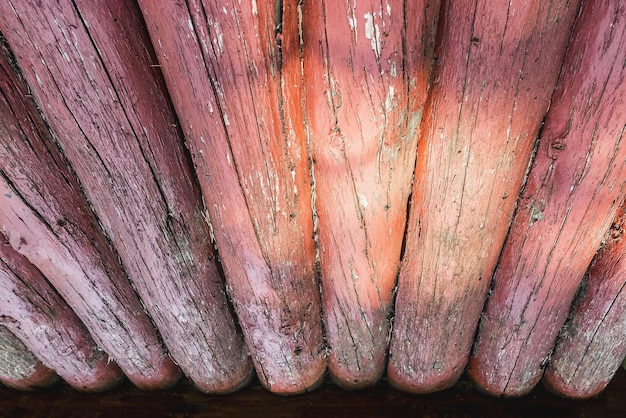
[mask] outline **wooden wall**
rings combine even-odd
[[[429,393],[453,386],[465,370],[480,389],[497,396],[522,396],[543,378],[551,389],[570,397],[590,397],[602,391],[626,355],[626,302],[622,204],[626,190],[626,146],[621,145],[626,127],[626,10],[619,0],[484,1],[410,0],[360,1],[352,4],[330,1],[56,1],[8,0],[0,7],[0,382],[25,390],[50,385],[58,376],[79,390],[99,391],[116,385],[124,375],[141,389],[168,388],[185,375],[199,390],[220,395],[244,387],[255,374],[267,390],[285,395],[314,390],[328,373],[338,385],[352,390],[372,386],[385,375],[394,387],[413,393]]]

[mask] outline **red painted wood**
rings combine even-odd
[[[306,119],[315,176],[323,302],[326,335],[329,346],[329,371],[334,380],[343,387],[358,388],[374,384],[384,373],[388,343],[393,296],[407,214],[407,204],[415,162],[418,129],[420,125],[428,85],[439,1],[410,2],[405,9],[404,1],[364,2],[306,1],[302,20]]]
[[[57,375],[51,370],[44,366],[22,342],[4,326],[0,325],[0,383],[1,383],[11,388],[23,391],[32,391],[38,389],[47,387],[55,383],[58,379]]]
[[[109,389],[119,382],[123,375],[120,370],[107,354],[96,345],[76,315],[54,290],[36,267],[10,246],[4,235],[0,233],[0,311],[0,322],[25,344],[46,366],[54,371],[76,389],[93,392]]]
[[[139,1],[171,95],[195,163],[230,294],[260,380],[269,390],[279,393],[295,393],[307,390],[318,384],[325,371],[318,285],[315,278],[313,233],[309,175],[299,96],[301,85],[298,40],[298,11],[296,2],[285,2],[282,9],[274,1],[254,2],[191,1],[186,3]]]
[[[135,4],[124,2],[103,5],[90,2],[46,3],[39,7],[25,2],[3,7],[2,29],[14,51],[35,96],[73,167],[106,232],[116,247],[130,278],[157,327],[173,358],[189,378],[202,390],[213,392],[231,391],[246,383],[251,375],[251,363],[228,309],[223,285],[212,256],[208,228],[204,222],[200,197],[194,184],[172,113],[167,104],[150,52],[147,34],[141,30],[141,16]]]
[[[622,206],[603,242],[603,246],[595,256],[587,272],[570,317],[562,330],[544,377],[544,382],[553,390],[565,396],[576,398],[586,398],[598,395],[608,384],[620,366],[626,354],[626,243],[624,239],[624,228],[626,224],[626,215]]]
[[[619,1],[582,2],[582,9],[574,29],[558,86],[546,119],[536,156],[495,275],[493,292],[488,302],[469,369],[470,376],[490,394],[516,396],[528,393],[541,377],[558,333],[565,320],[575,292],[622,200],[626,184],[626,149],[623,145],[626,115],[626,86],[624,68],[626,57],[626,11]]]
[[[400,273],[388,372],[390,383],[409,392],[426,393],[446,388],[454,384],[465,368],[489,285],[533,148],[536,136],[556,82],[577,5],[576,1],[537,1],[522,2],[445,2],[441,11],[433,84],[420,138],[404,257]]]
[[[16,250],[30,259],[64,298],[80,318],[98,344],[112,356],[131,380],[143,389],[168,387],[178,380],[179,373],[165,352],[150,321],[127,279],[115,253],[102,232],[95,217],[83,195],[74,175],[56,146],[29,93],[29,89],[15,69],[16,64],[4,45],[0,49],[0,183],[5,193],[0,193],[0,229],[14,245]]]

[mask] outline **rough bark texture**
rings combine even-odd
[[[57,382],[58,378],[54,372],[43,365],[28,349],[20,340],[5,327],[0,324],[0,382],[11,388],[24,391],[32,391],[41,388],[47,387]]]
[[[463,2],[444,2],[441,12],[433,84],[420,138],[404,258],[400,273],[394,328],[390,347],[389,378],[393,385],[407,391],[424,393],[442,389],[454,384],[464,370],[489,285],[533,148],[536,136],[556,82],[576,9],[577,2],[555,1],[502,2],[498,7],[491,1]]]
[[[606,387],[618,369],[626,353],[626,243],[624,239],[624,229],[626,225],[626,216],[623,205],[605,238],[603,247],[595,256],[584,280],[569,320],[563,328],[548,367],[544,376],[544,381],[552,389],[565,396],[576,398],[587,398],[597,395]]]
[[[108,389],[115,385],[123,376],[119,368],[94,342],[76,315],[49,284],[39,270],[9,245],[4,235],[0,234],[0,324],[6,327],[16,336],[49,368],[53,370],[68,383],[77,389],[94,392]]]
[[[267,388],[277,393],[297,393],[308,389],[320,382],[325,370],[319,296],[314,267],[315,257],[309,175],[300,101],[301,79],[298,21],[299,8],[295,2],[248,2],[190,1],[186,3],[139,1],[197,169],[230,294],[260,379]]]
[[[94,339],[118,364],[133,382],[143,388],[162,388],[172,385],[178,378],[179,373],[164,350],[151,323],[128,281],[116,254],[106,239],[77,182],[75,176],[61,155],[33,102],[27,85],[15,70],[16,64],[6,47],[2,44],[0,62],[0,183],[5,191],[0,197],[0,229],[19,253],[26,256],[46,277],[82,320]]]
[[[496,395],[515,396],[528,393],[541,377],[558,333],[565,320],[576,290],[622,200],[626,183],[626,148],[623,144],[626,115],[626,88],[624,64],[626,57],[626,11],[620,1],[608,0],[583,3],[570,43],[559,83],[546,118],[536,157],[531,170],[494,278],[494,289],[487,305],[469,369],[471,377],[488,392]]]
[[[203,219],[201,200],[190,171],[172,113],[166,102],[163,86],[159,84],[146,32],[142,28],[141,15],[135,5],[125,2],[113,2],[105,5],[79,1],[74,3],[43,3],[40,7],[20,1],[2,6],[2,28],[31,87],[59,142],[76,173],[105,230],[117,248],[129,276],[175,360],[189,378],[202,390],[213,392],[230,391],[245,383],[251,375],[251,364],[228,308],[223,286],[211,251],[208,228]]]
[[[407,204],[415,162],[418,129],[421,122],[429,79],[439,1],[416,1],[405,6],[403,1],[367,2],[308,1],[304,3],[302,20],[306,118],[315,178],[324,317],[329,348],[329,371],[336,382],[345,387],[356,388],[374,384],[384,373],[390,328],[390,318],[407,212]]]

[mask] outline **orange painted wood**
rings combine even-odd
[[[251,375],[252,365],[228,308],[223,285],[213,258],[208,229],[203,217],[200,195],[187,160],[173,114],[166,100],[164,85],[159,81],[147,34],[143,29],[140,12],[131,2],[113,2],[105,4],[78,1],[36,5],[23,2],[1,6],[0,25],[32,89],[34,95],[78,177],[106,232],[116,247],[129,277],[177,364],[200,389],[211,392],[229,392],[246,383]]]
[[[426,393],[450,387],[459,378],[467,362],[481,311],[532,152],[536,136],[556,82],[577,6],[577,1],[557,1],[497,2],[483,0],[472,2],[445,2],[441,9],[433,84],[420,138],[404,256],[400,273],[388,372],[391,384],[409,392]]]
[[[17,64],[3,44],[0,50],[0,186],[0,228],[19,253],[27,257],[46,277],[82,320],[96,342],[112,357],[135,384],[144,389],[168,387],[177,381],[179,373],[163,348],[151,323],[128,281],[116,254],[102,232],[95,217],[83,195],[74,175],[56,145],[31,98],[28,87],[15,69]]]
[[[51,370],[44,366],[22,342],[4,326],[0,325],[0,383],[1,383],[11,388],[23,391],[32,391],[38,389],[47,387],[57,382],[58,376]]]
[[[536,157],[532,167],[494,277],[494,289],[487,305],[469,369],[470,376],[489,393],[506,396],[518,396],[529,392],[540,379],[560,328],[565,321],[576,290],[623,198],[626,184],[626,149],[623,145],[626,115],[626,87],[624,65],[626,58],[626,11],[620,1],[584,2],[572,35],[559,83],[546,118]]]
[[[247,2],[195,1],[184,3],[139,1],[143,13],[196,167],[230,294],[260,380],[269,390],[279,393],[296,393],[311,389],[321,381],[326,367],[321,323],[318,284],[316,280],[309,170],[307,160],[300,95],[301,82],[297,2]]]
[[[326,335],[329,346],[329,371],[334,380],[343,387],[356,388],[373,385],[382,375],[385,369],[395,282],[397,275],[417,146],[417,131],[421,122],[429,79],[439,3],[435,1],[409,2],[406,7],[403,1],[367,2],[306,1],[304,5],[302,22],[306,119],[315,176],[323,302]]]
[[[4,235],[0,232],[0,324],[4,326],[23,342],[49,369],[53,370],[73,387],[79,390],[95,392],[110,389],[124,377],[120,370],[105,352],[96,345],[76,315],[49,284],[39,270],[10,246]]]
[[[624,228],[626,224],[626,214],[622,205],[603,242],[603,246],[595,256],[587,272],[572,311],[559,337],[544,376],[544,382],[553,390],[567,397],[586,398],[598,395],[609,383],[621,364],[626,354],[626,241],[624,241]]]

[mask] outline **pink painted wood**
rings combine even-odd
[[[139,1],[196,167],[230,294],[260,380],[269,390],[279,393],[296,393],[311,389],[322,380],[326,367],[321,323],[318,285],[316,280],[309,170],[300,102],[301,75],[298,22],[299,6],[294,2],[249,2],[191,1],[183,4]]]
[[[0,324],[0,383],[17,390],[26,391],[31,391],[42,388],[48,387],[58,381],[57,375],[51,370],[45,367],[28,349],[20,340],[5,327]]]
[[[49,284],[39,270],[10,246],[4,235],[0,233],[0,324],[4,326],[23,342],[49,369],[53,370],[73,387],[79,390],[94,392],[109,389],[121,380],[123,374],[107,354],[96,345],[76,315]]]
[[[544,382],[553,390],[567,397],[586,398],[598,395],[608,384],[618,369],[626,355],[626,241],[624,241],[624,229],[626,225],[626,215],[622,206],[603,242],[603,246],[595,256],[587,272],[569,320],[563,328],[544,376]]]
[[[404,1],[362,2],[309,1],[304,3],[302,20],[306,119],[312,156],[314,163],[316,209],[319,220],[319,242],[325,327],[329,349],[329,372],[339,385],[349,388],[357,388],[374,385],[385,370],[395,283],[399,264],[416,153],[417,131],[420,125],[428,86],[439,4],[435,1],[410,2],[406,7]]]
[[[35,4],[20,2],[2,6],[1,28],[11,46],[41,108],[78,177],[106,232],[116,247],[129,277],[157,327],[173,358],[189,378],[201,389],[208,392],[229,392],[246,383],[251,376],[252,365],[228,308],[224,288],[212,255],[208,228],[203,219],[201,202],[163,86],[159,82],[146,31],[142,30],[141,14],[134,3],[112,2],[104,5],[86,1]]]
[[[463,372],[468,359],[482,308],[532,152],[536,137],[556,82],[577,6],[577,1],[554,1],[498,2],[480,0],[472,2],[445,2],[440,13],[434,80],[420,137],[404,257],[400,273],[388,372],[391,385],[417,394],[432,392],[452,386]]]
[[[26,256],[46,277],[82,320],[94,339],[120,366],[133,383],[145,389],[168,387],[177,381],[179,373],[163,348],[150,321],[127,279],[116,254],[105,237],[79,186],[74,174],[58,149],[30,95],[27,85],[15,70],[16,64],[4,44],[0,49],[0,160],[0,183],[5,191],[0,197],[0,228],[19,253]]]
[[[576,289],[611,223],[624,196],[626,184],[626,149],[623,145],[626,115],[626,84],[624,64],[626,60],[626,11],[620,1],[607,0],[594,2],[583,2],[570,42],[559,83],[546,118],[536,157],[532,167],[495,274],[493,292],[488,302],[469,368],[470,376],[489,393],[505,396],[518,396],[529,392],[540,379],[559,331],[565,321]]]

